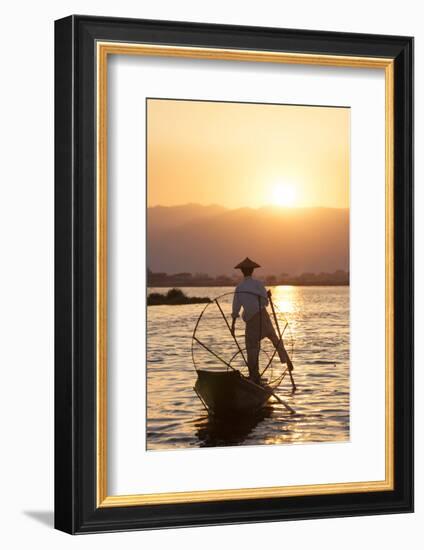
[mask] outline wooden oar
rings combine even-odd
[[[296,414],[296,411],[290,407],[287,403],[280,398],[273,392],[272,391],[272,396],[288,410],[289,410],[291,414]]]
[[[296,411],[289,406],[286,402],[275,394],[275,392],[268,387],[269,390],[271,395],[288,410],[292,414],[296,414]],[[266,389],[262,386],[261,385],[256,383],[251,380],[246,378],[245,380],[249,383],[254,385],[255,386],[260,388],[264,391],[266,391]]]
[[[277,318],[273,302],[271,297],[271,293],[269,293],[269,300],[274,319],[275,324],[277,328],[278,333],[280,342],[284,345],[282,340],[282,336]],[[289,374],[292,385],[293,392],[296,391],[296,387],[291,370],[289,367],[289,363],[288,366]],[[287,357],[289,362],[291,360],[288,356],[287,351],[286,353]]]

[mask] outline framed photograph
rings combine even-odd
[[[73,534],[125,530],[407,512],[413,508],[413,38],[403,37],[79,16],[70,16],[55,23],[55,527]]]

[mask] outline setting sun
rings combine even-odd
[[[201,101],[149,99],[147,103],[147,126],[148,206],[173,206],[194,203],[204,205],[216,204],[229,209],[245,207],[256,209],[266,206],[281,208],[315,207],[344,208],[349,207],[349,152],[350,108],[321,107]]]
[[[272,194],[272,200],[274,205],[284,207],[290,207],[294,205],[296,197],[296,193],[295,189],[293,185],[283,184],[277,184],[273,187]]]

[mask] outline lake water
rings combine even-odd
[[[284,341],[295,368],[293,374],[298,390],[292,395],[290,380],[287,375],[275,393],[297,411],[292,416],[279,404],[270,400],[269,405],[252,418],[218,422],[210,418],[193,390],[197,376],[193,364],[192,353],[197,366],[214,370],[226,367],[196,343],[192,349],[192,333],[197,320],[205,305],[148,306],[147,383],[147,450],[158,450],[212,446],[282,444],[343,441],[349,439],[349,287],[320,287],[280,286],[271,288],[280,326],[284,333]],[[206,308],[198,328],[197,337],[226,361],[245,370],[240,354],[233,359],[237,349],[217,305],[213,303]],[[183,288],[187,295],[215,298],[234,291],[232,287]],[[276,356],[266,375],[271,381],[284,371]],[[272,344],[264,339],[260,365],[264,368],[272,354]],[[230,321],[232,294],[218,299],[225,314]],[[238,319],[236,333],[240,346],[244,349],[244,322]],[[165,292],[169,289],[149,288],[149,292]]]

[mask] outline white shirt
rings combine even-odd
[[[262,308],[268,306],[268,300],[266,288],[262,282],[249,276],[245,278],[237,285],[233,299],[232,316],[234,319],[238,317],[241,308],[243,305],[243,310],[242,319],[246,322],[250,319]]]

